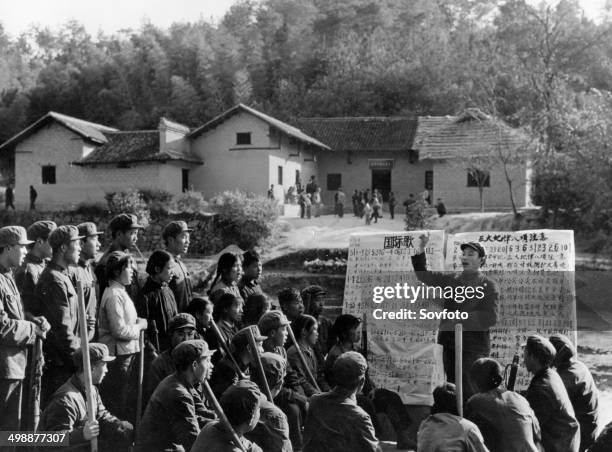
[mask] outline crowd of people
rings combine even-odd
[[[162,230],[164,249],[152,251],[146,264],[146,275],[140,275],[130,250],[135,248],[141,226],[134,215],[120,214],[108,224],[112,241],[99,260],[100,232],[94,223],[58,226],[52,221],[38,221],[29,227],[7,226],[0,228],[0,431],[53,431],[67,433],[72,450],[88,450],[91,439],[98,439],[99,450],[174,451],[378,451],[383,420],[394,429],[398,448],[415,448],[419,451],[586,451],[611,450],[612,427],[596,438],[598,396],[590,372],[576,357],[572,341],[559,334],[549,339],[530,335],[525,347],[525,365],[534,377],[524,395],[504,389],[501,364],[488,357],[482,344],[474,343],[467,356],[465,418],[458,415],[452,364],[445,345],[445,366],[449,382],[434,390],[432,412],[419,427],[416,443],[410,434],[410,410],[393,391],[375,386],[369,376],[368,365],[360,347],[361,318],[342,313],[332,322],[322,315],[327,291],[319,285],[284,288],[273,301],[261,289],[262,262],[258,252],[223,253],[218,260],[215,276],[206,294],[194,293],[189,272],[182,260],[189,247],[191,228],[183,221],[172,221]],[[485,252],[476,244],[464,244],[465,261],[481,262]],[[414,265],[427,285],[436,276],[425,271],[425,259],[417,256]],[[36,375],[41,375],[40,410],[30,394],[36,394]],[[88,414],[88,381],[92,381],[93,419]],[[36,350],[42,342],[44,368],[32,371],[41,362]],[[495,291],[492,286],[490,307],[494,317]],[[485,330],[495,320],[482,317]]]

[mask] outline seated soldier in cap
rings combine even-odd
[[[575,413],[576,418],[580,425],[581,440],[580,445],[580,452],[585,450],[595,441],[598,421],[598,392],[589,369],[581,362],[577,360],[574,346],[568,338],[561,334],[556,334],[550,337],[550,341],[556,349],[556,356],[553,364],[562,380],[567,391]]]
[[[48,240],[50,233],[58,227],[54,221],[42,220],[34,223],[27,228],[27,235],[29,240],[34,241],[28,247],[28,251],[22,264],[14,273],[15,282],[21,295],[25,311],[30,314],[36,316],[40,315],[41,309],[38,300],[35,295],[35,287],[48,261],[52,256],[52,250]]]
[[[244,435],[254,429],[260,419],[260,406],[263,396],[256,384],[247,380],[243,380],[228,388],[219,400],[220,405],[230,425],[225,425],[220,421],[212,421],[202,429],[191,449],[192,452],[203,452],[207,451],[222,452],[241,452],[245,450],[249,452],[263,452],[259,446],[249,441]],[[232,430],[236,435],[241,444],[236,444]]]
[[[293,448],[290,440],[289,431],[289,426],[287,418],[283,411],[264,397],[261,403],[261,413],[260,420],[255,428],[250,432],[245,435],[248,439],[256,443],[266,452],[292,452]],[[261,354],[261,361],[264,374],[273,399],[280,393],[286,373],[287,362],[278,354],[267,352]],[[265,385],[260,374],[255,369],[251,369],[251,381],[257,384],[259,388],[263,393]]]
[[[102,295],[109,282],[106,273],[106,263],[111,253],[117,251],[128,253],[136,246],[138,238],[138,231],[144,227],[138,223],[136,215],[128,214],[119,214],[112,219],[107,227],[111,233],[112,241],[109,247],[99,260],[95,270],[101,293]],[[132,261],[131,266],[133,274],[131,283],[125,289],[133,301],[135,299],[140,288],[137,268],[136,263]]]
[[[71,278],[76,289],[78,280],[81,282],[86,306],[87,319],[89,340],[93,339],[96,332],[97,321],[96,320],[99,305],[98,301],[102,297],[97,284],[97,280],[93,263],[100,248],[100,243],[97,236],[104,234],[98,231],[95,223],[86,222],[78,225],[79,235],[83,236],[81,243],[81,251],[77,265],[70,267]]]
[[[170,346],[170,336],[168,330],[168,325],[171,319],[178,313],[177,304],[175,300],[174,295],[168,284],[172,277],[173,258],[171,254],[162,250],[156,250],[150,256],[147,263],[146,271],[149,276],[140,291],[135,301],[135,304],[139,317],[147,319],[148,325],[149,338],[152,338],[156,329],[158,335],[157,340],[159,347],[158,353],[168,349]],[[155,330],[153,329],[153,321],[155,322]]]
[[[338,357],[334,364],[334,373],[337,384],[331,391],[314,395],[311,400],[304,431],[304,452],[332,451],[337,452],[352,452],[381,451],[379,443],[375,435],[374,429],[370,416],[356,404],[356,394],[360,392],[365,382],[367,363],[364,357],[356,352],[347,352]]]
[[[441,452],[454,451],[477,452],[488,452],[479,428],[472,422],[459,416],[457,410],[456,389],[454,383],[447,383],[435,388],[433,393],[434,403],[431,410],[431,414],[420,425],[417,435],[418,452]]]
[[[495,360],[488,358],[481,358],[474,362],[471,368],[471,378],[478,392],[468,400],[465,410],[465,417],[475,423],[479,428],[484,438],[486,446],[493,452],[539,452],[541,445],[541,432],[539,423],[527,400],[516,392],[507,390],[501,385],[503,381],[501,365]]]
[[[162,237],[167,251],[173,256],[172,267],[172,278],[168,284],[174,295],[179,312],[186,312],[187,307],[193,295],[192,284],[190,274],[186,266],[182,263],[181,258],[187,253],[190,242],[190,233],[194,229],[190,229],[185,221],[172,221],[166,225],[162,233]]]
[[[249,250],[242,254],[242,265],[243,273],[242,277],[238,283],[238,287],[242,297],[245,301],[252,295],[256,294],[263,295],[263,292],[259,283],[262,273],[262,264],[260,255],[254,250]]]
[[[89,355],[91,370],[93,398],[93,405],[95,409],[95,420],[88,420],[85,374],[83,367],[83,351],[80,347],[73,356],[76,373],[69,378],[54,394],[41,416],[39,427],[39,431],[65,432],[69,437],[70,450],[90,451],[90,439],[100,436],[102,450],[123,450],[132,443],[133,427],[129,422],[120,420],[108,412],[104,406],[96,386],[103,380],[107,370],[107,362],[113,361],[114,357],[109,356],[108,349],[105,344],[89,343]]]
[[[44,344],[44,351],[46,364],[42,379],[41,406],[45,405],[49,398],[74,372],[72,355],[81,346],[78,325],[78,298],[70,276],[69,266],[77,264],[80,254],[82,237],[75,226],[64,225],[54,229],[49,236],[49,243],[53,251],[53,257],[42,273],[35,289],[35,293],[39,300],[44,301],[41,305],[41,312],[51,325],[51,332]]]
[[[444,299],[443,307],[451,312],[458,311],[468,313],[468,320],[441,320],[438,335],[438,343],[443,346],[443,362],[447,381],[455,382],[455,324],[459,323],[463,324],[463,395],[466,400],[476,391],[471,384],[469,377],[469,371],[472,364],[476,359],[489,356],[491,351],[490,330],[497,322],[499,292],[494,281],[485,276],[481,271],[486,262],[486,254],[484,248],[477,242],[463,243],[460,247],[462,252],[461,261],[463,268],[461,273],[455,274],[448,272],[433,272],[427,270],[425,248],[429,240],[428,236],[421,235],[419,246],[419,253],[412,256],[412,264],[417,277],[420,281],[429,286],[461,288],[467,293],[467,288],[471,288],[476,293],[483,292],[483,297],[471,301]]]
[[[201,397],[196,388],[209,377],[213,367],[209,357],[215,352],[209,349],[205,341],[201,340],[188,340],[178,345],[171,353],[177,370],[161,382],[153,393],[147,405],[138,433],[135,451],[146,452],[170,449],[175,451],[180,446],[185,450],[189,450],[197,438],[201,428],[215,416],[206,408]]]
[[[172,352],[179,344],[188,340],[196,339],[196,326],[195,319],[190,314],[184,313],[179,313],[170,320],[168,328],[168,333],[170,336],[171,347],[167,349],[154,359],[151,365],[148,373],[144,377],[146,384],[142,383],[145,390],[143,392],[143,406],[145,407],[152,394],[162,380],[176,371],[176,367],[172,356]]]
[[[216,363],[211,376],[210,386],[216,397],[220,397],[228,387],[238,382],[243,376],[248,375],[249,365],[255,360],[254,355],[255,352],[263,353],[262,342],[267,338],[261,335],[258,326],[250,326],[239,331],[232,339],[230,343],[230,351],[240,369],[236,368],[230,356],[224,356],[220,361]],[[259,348],[258,352],[252,349],[248,339],[248,331],[252,331]]]
[[[287,372],[282,389],[276,397],[274,401],[283,411],[287,416],[290,428],[290,435],[292,444],[294,449],[298,450],[302,449],[303,438],[302,433],[303,420],[308,410],[308,399],[304,394],[302,387],[303,380],[288,363],[287,366]],[[273,310],[264,314],[260,320],[258,325],[261,333],[267,337],[263,344],[264,351],[275,353],[287,360],[287,353],[284,346],[288,336],[288,331],[287,329],[290,324],[286,316],[281,311]]]
[[[580,428],[575,416],[570,399],[561,379],[555,370],[551,368],[555,358],[556,350],[549,340],[536,334],[528,337],[524,353],[524,362],[528,371],[534,374],[526,393],[526,397],[539,420],[542,433],[542,443],[546,452],[578,452],[580,443]]]

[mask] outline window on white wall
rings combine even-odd
[[[282,166],[278,166],[277,181],[278,185],[282,185],[283,183],[283,168]]]
[[[327,190],[330,191],[337,190],[341,185],[342,178],[340,173],[334,173],[330,174],[327,174]]]
[[[56,184],[56,167],[51,165],[46,165],[48,166],[42,166],[42,184]]]
[[[236,144],[239,145],[250,145],[251,143],[251,133],[249,132],[238,132],[236,135]]]

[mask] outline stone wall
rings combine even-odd
[[[162,231],[166,224],[174,220],[184,220],[194,230],[191,234],[190,239],[189,255],[208,255],[213,254],[221,248],[220,234],[217,233],[216,218],[214,214],[198,214],[189,213],[169,214],[161,216],[152,213],[150,225],[139,233],[138,246],[143,253],[150,252],[156,249],[163,248]],[[37,211],[32,212],[28,211],[3,211],[0,215],[0,226],[11,225],[20,225],[26,227],[39,220],[53,220],[59,225],[77,225],[82,222],[91,221],[97,224],[98,229],[106,232],[101,238],[103,250],[111,242],[111,236],[107,229],[109,223],[113,216],[110,212],[106,213],[88,214],[66,211],[41,212]]]

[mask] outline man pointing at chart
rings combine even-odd
[[[469,370],[473,362],[479,358],[489,356],[491,350],[490,333],[489,329],[497,323],[497,317],[499,293],[495,282],[484,275],[481,270],[487,260],[484,248],[478,242],[468,242],[461,245],[461,264],[464,270],[460,273],[442,272],[434,272],[427,270],[425,249],[430,236],[422,235],[419,239],[418,253],[412,256],[412,263],[418,279],[426,285],[444,288],[449,287],[456,289],[460,287],[463,289],[453,293],[465,293],[468,288],[473,288],[474,292],[485,293],[481,298],[467,299],[445,298],[443,302],[443,308],[452,311],[466,312],[468,319],[460,320],[443,318],[440,323],[438,338],[438,343],[443,346],[443,360],[445,373],[449,382],[455,382],[455,338],[454,333],[455,325],[459,323],[463,324],[463,395],[465,401],[476,392],[469,379]]]

